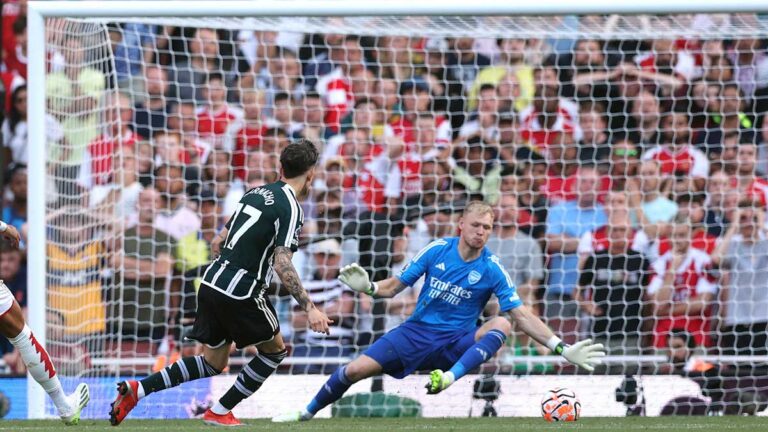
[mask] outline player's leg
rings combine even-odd
[[[492,319],[476,330],[474,334],[474,339],[475,343],[465,350],[457,362],[453,365],[449,371],[445,372],[439,369],[432,371],[427,388],[429,394],[435,394],[444,390],[468,372],[474,369],[492,357],[499,350],[506,340],[511,331],[511,325],[509,321],[502,317],[497,317]]]
[[[279,365],[286,356],[287,352],[281,333],[278,332],[272,340],[257,345],[258,353],[248,364],[243,367],[233,385],[213,406],[210,411],[219,416],[225,416],[239,403],[257,391],[271,374],[277,369]]]
[[[272,422],[283,422],[306,421],[311,419],[323,408],[340,399],[352,384],[366,378],[381,374],[383,370],[382,365],[376,360],[364,354],[347,364],[337,369],[320,389],[310,403],[302,411],[294,411],[279,415],[272,418]]]
[[[87,384],[80,384],[74,393],[68,397],[65,394],[54,367],[46,350],[37,340],[31,330],[26,324],[20,307],[6,286],[0,282],[0,333],[7,338],[19,351],[21,357],[31,376],[46,392],[53,401],[62,420],[68,425],[79,424],[80,414],[89,401],[89,390]]]
[[[185,357],[140,381],[131,380],[120,382],[117,387],[118,394],[115,400],[111,405],[110,416],[110,421],[113,426],[120,424],[141,399],[153,393],[177,386],[185,382],[211,377],[220,374],[228,362],[231,343],[226,330],[222,325],[217,316],[216,311],[219,304],[212,289],[201,288],[198,294],[198,306],[196,319],[188,338],[204,344],[203,355]]]
[[[203,378],[208,378],[220,374],[227,364],[231,344],[223,340],[217,347],[204,346],[202,355],[184,357],[161,370],[139,381],[133,380],[123,381],[118,384],[118,396],[111,406],[110,415],[110,422],[115,426],[121,423],[132,409],[136,406],[139,400],[153,393],[177,386],[183,383]]]

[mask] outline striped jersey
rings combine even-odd
[[[251,189],[239,201],[235,212],[226,225],[228,232],[227,237],[221,247],[221,253],[208,267],[203,276],[202,283],[236,299],[254,298],[254,289],[259,286],[260,290],[255,296],[260,297],[273,276],[272,265],[275,247],[282,246],[287,247],[295,252],[298,248],[298,239],[303,223],[303,211],[292,187],[283,181],[273,183]]]

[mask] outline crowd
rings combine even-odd
[[[513,278],[522,297],[568,342],[586,333],[606,344],[611,354],[643,354],[668,349],[670,333],[684,331],[701,349],[730,354],[768,354],[768,240],[764,216],[768,199],[767,161],[768,51],[765,39],[566,40],[404,37],[167,27],[134,23],[110,24],[106,28],[114,62],[97,62],[84,36],[73,36],[56,20],[49,24],[46,133],[48,150],[48,288],[51,326],[59,326],[50,350],[79,371],[90,366],[91,357],[119,349],[142,355],[169,355],[185,347],[181,336],[193,320],[201,269],[210,259],[209,242],[232,214],[245,190],[279,178],[278,152],[294,138],[310,138],[322,149],[319,175],[306,203],[302,247],[293,259],[313,300],[335,323],[329,338],[306,332],[306,317],[283,296],[277,303],[294,356],[348,356],[382,330],[403,321],[414,308],[419,285],[385,304],[346,290],[336,279],[340,266],[357,261],[378,279],[398,271],[433,238],[454,235],[456,220],[468,199],[482,199],[496,207],[496,230],[489,244]],[[3,4],[3,80],[6,96],[2,127],[5,173],[2,219],[26,234],[27,172],[28,153],[25,1]],[[25,253],[2,249],[0,276],[25,306]],[[545,351],[519,336],[509,349],[534,354]],[[14,352],[2,347],[6,364],[17,373]],[[692,17],[703,33],[714,17]],[[323,361],[301,370],[323,371]]]

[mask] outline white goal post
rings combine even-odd
[[[46,200],[47,188],[46,143],[46,35],[45,20],[51,18],[101,19],[112,18],[130,19],[171,17],[190,18],[304,17],[373,17],[396,16],[534,16],[612,14],[633,15],[637,14],[654,15],[701,13],[768,13],[768,0],[741,0],[732,2],[719,0],[616,0],[607,2],[599,0],[542,0],[530,2],[487,0],[434,0],[415,2],[407,0],[369,1],[332,0],[328,1],[304,0],[215,1],[121,1],[30,1],[27,14],[29,63],[28,72],[29,139],[28,216],[29,229],[27,245],[29,324],[42,344],[46,343],[47,266],[46,247]],[[28,376],[28,418],[44,418],[47,395]],[[538,361],[559,361],[559,359],[542,357]],[[662,357],[647,357],[652,361]]]

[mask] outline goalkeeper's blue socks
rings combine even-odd
[[[462,377],[468,372],[476,368],[489,359],[499,350],[506,340],[506,335],[500,330],[493,329],[489,331],[478,341],[464,353],[458,361],[447,373],[447,378],[452,382]]]
[[[302,414],[303,419],[307,420],[313,417],[318,411],[339,399],[349,388],[354,383],[345,375],[346,366],[342,366],[336,370],[321,388]]]

